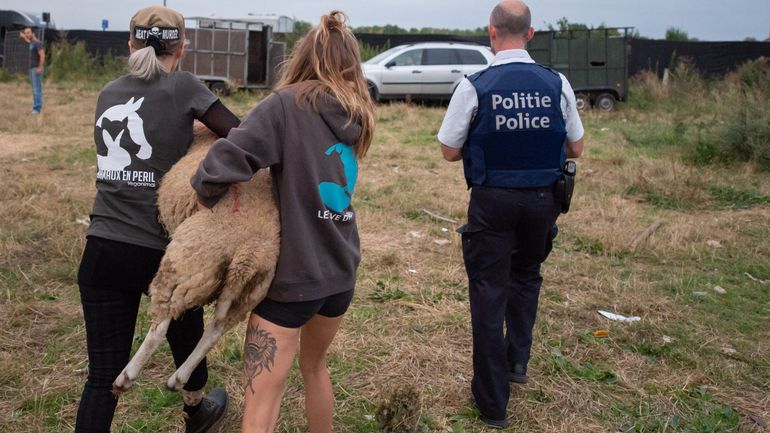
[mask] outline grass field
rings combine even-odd
[[[512,432],[762,432],[770,419],[770,291],[770,275],[770,178],[750,164],[692,166],[669,134],[676,126],[664,111],[627,106],[614,113],[590,113],[583,116],[587,134],[572,211],[559,219],[560,235],[546,265],[528,386],[513,386],[509,412]],[[379,106],[376,140],[362,165],[354,205],[358,211],[363,254],[356,297],[331,351],[330,364],[337,401],[335,420],[338,432],[377,432],[379,411],[388,407],[406,422],[390,431],[477,432],[485,430],[468,404],[471,369],[471,340],[466,282],[456,229],[464,221],[467,197],[460,165],[442,162],[435,138],[445,109],[401,104]],[[23,80],[0,83],[5,108],[0,124],[0,432],[71,432],[87,366],[84,329],[75,279],[94,190],[95,159],[92,135],[93,111],[97,93],[92,85],[47,85],[44,116],[29,117],[30,90]],[[169,350],[165,347],[154,357],[138,384],[121,399],[113,427],[116,432],[182,431],[180,396],[162,387],[173,369]],[[240,422],[240,365],[244,325],[230,332],[210,354],[210,384],[226,386],[233,399],[223,431],[238,431]],[[278,431],[305,432],[301,380],[296,369],[290,375]],[[241,116],[258,101],[260,95],[239,94],[224,101]],[[597,314],[599,308],[642,318],[636,323],[612,322]],[[136,333],[137,346],[150,325],[144,302]],[[454,225],[431,217],[425,210],[458,221]],[[648,227],[658,227],[648,238],[639,237]],[[596,330],[608,330],[607,338],[593,336]]]

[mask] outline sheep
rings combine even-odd
[[[158,196],[158,203],[161,221],[172,237],[149,289],[152,324],[144,341],[134,356],[113,383],[113,392],[118,394],[127,390],[138,376],[143,367],[163,340],[171,320],[190,308],[216,302],[214,316],[191,355],[167,381],[167,387],[172,390],[181,390],[194,369],[223,334],[244,318],[264,297],[275,273],[279,249],[280,228],[278,211],[269,170],[260,170],[250,181],[231,186],[230,192],[210,211],[197,211],[197,198],[189,180],[215,138],[211,132],[199,125],[196,129],[196,137],[189,151],[161,180]]]

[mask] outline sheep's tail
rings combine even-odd
[[[274,277],[279,248],[277,236],[276,239],[241,245],[236,251],[232,261],[228,267],[224,285],[218,302],[233,301],[232,308],[225,317],[215,317],[214,320],[225,320],[228,328],[241,321],[246,313],[252,310],[265,296]]]
[[[190,308],[207,304],[218,296],[226,268],[226,261],[213,264],[213,268],[206,266],[195,268],[188,262],[184,263],[178,267],[170,257],[182,257],[187,260],[191,260],[192,256],[175,253],[169,254],[168,249],[150,286],[149,292],[151,299],[150,314],[154,321],[161,320],[166,317],[177,318]],[[175,247],[179,248],[179,245],[169,245],[169,250]]]

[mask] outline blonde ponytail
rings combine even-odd
[[[163,69],[161,63],[152,46],[148,46],[138,50],[131,54],[128,61],[128,71],[131,76],[146,81],[151,81],[158,77]]]

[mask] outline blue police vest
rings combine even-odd
[[[467,77],[477,92],[479,106],[477,114],[470,127],[468,136],[462,151],[465,175],[468,185],[510,188],[522,188],[545,187],[553,184],[559,176],[566,159],[566,129],[561,107],[562,80],[558,74],[547,68],[537,64],[514,62],[506,64],[494,66]]]

